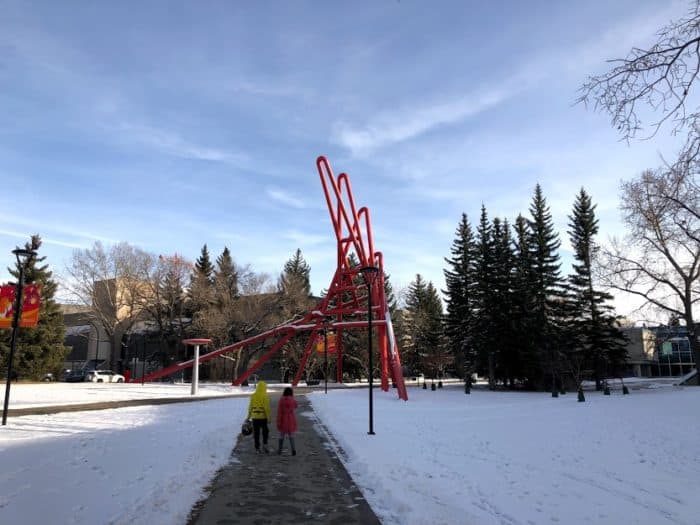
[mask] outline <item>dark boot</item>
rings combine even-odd
[[[283,438],[280,438],[278,441],[278,455],[280,455],[282,454],[283,442]]]
[[[290,437],[290,444],[292,452],[292,455],[295,456],[296,454],[295,446],[295,442],[293,437]]]

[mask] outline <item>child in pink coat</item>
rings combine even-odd
[[[284,437],[288,435],[293,457],[296,455],[295,443],[293,434],[296,432],[297,427],[295,411],[298,406],[296,401],[293,395],[293,391],[291,387],[286,387],[278,403],[276,424],[279,435],[278,455],[281,455],[283,446]]]

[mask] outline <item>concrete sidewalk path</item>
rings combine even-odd
[[[306,397],[297,394],[298,407],[297,414],[298,431],[295,436],[297,455],[292,457],[287,440],[281,456],[277,454],[277,432],[275,426],[275,417],[278,397],[272,395],[271,400],[273,419],[269,442],[270,454],[255,454],[253,436],[239,436],[229,464],[220,470],[212,483],[209,497],[195,506],[190,516],[189,525],[312,523],[347,525],[352,524],[374,525],[380,522],[350,477],[335,453],[325,433],[316,431],[319,424]]]

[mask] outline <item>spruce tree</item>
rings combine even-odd
[[[217,259],[217,268],[213,271],[215,292],[217,301],[220,307],[230,306],[238,297],[238,273],[228,247],[225,247],[222,253]]]
[[[434,286],[432,282],[429,281],[426,288],[426,302],[424,306],[426,323],[424,338],[424,346],[423,350],[426,355],[425,361],[429,369],[432,373],[432,377],[436,379],[443,379],[446,368],[453,362],[452,355],[453,355],[447,343],[444,332],[444,319],[443,306],[437,290]]]
[[[514,295],[514,276],[515,256],[513,252],[512,240],[508,221],[495,218],[492,225],[493,245],[492,291],[493,301],[491,308],[492,326],[493,331],[491,336],[494,358],[495,376],[506,384],[513,387],[516,379],[521,378],[521,366],[515,340],[513,319],[515,314]]]
[[[407,294],[405,318],[406,330],[406,345],[405,360],[407,365],[415,372],[422,370],[435,378],[437,373],[443,369],[445,360],[442,354],[448,352],[444,345],[442,321],[442,305],[436,289],[431,282],[426,282],[421,275],[417,274],[415,280],[410,283]]]
[[[541,377],[541,363],[533,340],[534,326],[535,322],[533,317],[535,300],[532,255],[530,251],[530,243],[531,235],[528,222],[520,213],[515,221],[513,293],[513,304],[512,331],[513,343],[518,355],[517,360],[521,368],[521,376],[526,382],[527,388],[536,388],[537,378]]]
[[[195,272],[205,277],[211,282],[213,279],[214,267],[210,260],[210,256],[208,250],[207,244],[204,244],[201,250],[200,257],[198,257],[195,263]]]
[[[475,371],[476,361],[476,354],[472,339],[475,319],[473,315],[475,279],[475,250],[473,233],[467,215],[463,213],[451,249],[451,257],[444,259],[448,266],[444,271],[446,288],[443,292],[446,298],[447,310],[445,321],[445,333],[452,352],[456,359],[458,368],[464,375],[465,379]]]
[[[406,296],[406,304],[404,314],[405,342],[403,356],[405,366],[409,369],[411,374],[418,374],[423,368],[423,366],[421,354],[424,342],[424,338],[425,314],[423,308],[427,300],[427,284],[421,275],[417,274],[415,279],[409,285]]]
[[[196,260],[190,280],[190,284],[188,294],[188,312],[192,320],[192,335],[198,337],[211,336],[211,332],[209,314],[208,310],[215,302],[213,282],[213,273],[214,269],[211,263],[207,246],[205,243],[201,250],[200,257]],[[223,341],[217,341],[218,344]]]
[[[297,318],[313,307],[310,285],[310,267],[303,257],[301,250],[297,249],[294,255],[285,263],[278,282],[278,289],[280,301],[280,312],[285,320]],[[293,370],[299,366],[308,340],[308,334],[302,334],[295,337],[282,347],[282,353],[285,366]],[[307,362],[304,370],[306,379],[312,377],[315,370],[320,369],[321,361],[316,359],[315,352]]]
[[[537,184],[530,209],[531,217],[529,222],[530,232],[530,252],[532,265],[533,289],[533,341],[540,354],[541,363],[546,365],[548,378],[551,383],[553,397],[558,390],[561,379],[558,375],[560,346],[563,340],[559,322],[562,315],[563,282],[560,273],[559,251],[560,241],[554,228],[553,219],[540,185]]]
[[[495,375],[493,349],[493,336],[497,329],[493,315],[494,311],[494,254],[492,225],[488,218],[486,207],[482,205],[481,214],[476,236],[475,265],[474,279],[475,283],[474,292],[473,313],[475,317],[474,329],[472,338],[476,355],[476,371],[479,375],[489,377],[490,388],[495,388]]]
[[[626,359],[625,338],[617,325],[617,320],[612,307],[607,303],[612,300],[611,294],[595,289],[593,281],[593,264],[597,248],[594,238],[598,232],[598,222],[591,198],[582,187],[576,198],[572,213],[569,217],[569,234],[574,253],[573,273],[569,278],[569,289],[572,317],[572,333],[570,351],[574,360],[593,372],[597,390],[602,389],[602,380],[608,372],[617,372]]]
[[[202,310],[212,303],[213,299],[213,276],[214,268],[211,262],[207,246],[205,243],[201,250],[200,257],[196,260],[191,277],[190,282],[189,294],[193,307],[195,311]]]
[[[303,256],[300,249],[297,249],[293,257],[285,263],[282,274],[279,281],[279,290],[288,295],[294,295],[307,298],[311,295],[310,278],[310,268]]]
[[[19,328],[17,334],[15,358],[13,364],[13,370],[18,377],[37,380],[47,373],[52,373],[58,378],[63,367],[64,360],[70,351],[69,347],[64,346],[65,327],[63,321],[63,315],[58,304],[55,300],[57,285],[47,264],[42,264],[46,259],[45,255],[28,259],[24,272],[24,279],[27,284],[33,283],[39,287],[41,301],[37,326],[32,328]],[[3,330],[0,334],[0,354],[3,358],[0,373],[6,374],[10,343],[10,331]],[[40,249],[42,242],[38,234],[32,236],[30,241],[25,244],[26,249],[36,251]],[[19,276],[19,265],[7,269],[16,280]]]

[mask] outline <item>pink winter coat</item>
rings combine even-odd
[[[298,405],[293,396],[282,396],[279,401],[277,411],[277,416],[276,423],[278,432],[283,433],[292,433],[296,432],[297,426],[296,422],[295,411]]]

